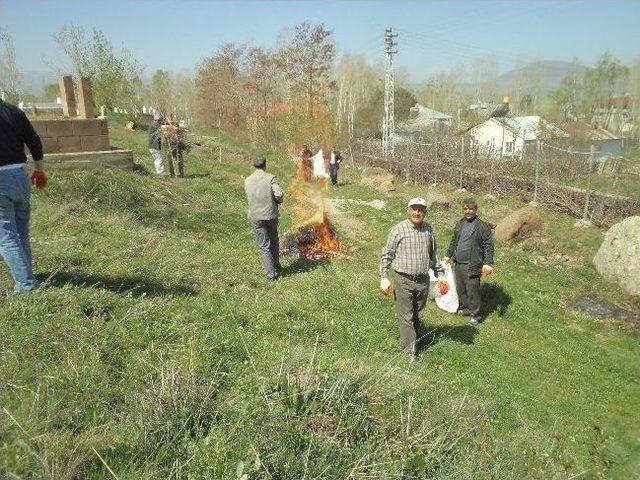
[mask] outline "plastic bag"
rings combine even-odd
[[[444,268],[444,277],[448,282],[450,287],[448,292],[444,295],[434,297],[437,306],[443,310],[452,313],[456,313],[459,306],[459,302],[455,282],[455,276],[451,265],[445,263]],[[431,284],[430,289],[431,291]]]
[[[317,178],[328,178],[326,171],[323,154],[323,150],[319,149],[317,153],[311,158],[312,162],[312,168],[313,176]]]
[[[432,269],[429,269],[429,286],[428,299],[436,299],[442,296],[442,292],[441,292],[439,283],[444,277],[439,277],[434,273]],[[451,286],[449,281],[445,278],[444,278],[449,284],[449,291]]]

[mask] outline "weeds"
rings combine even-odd
[[[399,352],[393,306],[377,294],[376,262],[390,225],[402,219],[406,198],[424,193],[424,185],[401,185],[382,210],[352,206],[343,214],[357,216],[364,231],[353,232],[344,221],[339,233],[352,252],[352,259],[317,263],[283,258],[284,274],[276,283],[261,281],[260,262],[246,218],[242,178],[250,172],[249,149],[222,136],[223,162],[196,148],[187,159],[185,179],[161,178],[148,174],[144,133],[127,131],[113,123],[112,136],[119,146],[132,146],[139,166],[135,172],[51,172],[49,188],[33,193],[33,246],[36,270],[47,288],[22,296],[3,296],[0,302],[0,400],[1,408],[0,477],[25,479],[172,478],[486,478],[561,477],[628,478],[638,475],[638,430],[637,337],[614,322],[600,322],[565,309],[566,300],[581,292],[595,293],[614,303],[626,299],[619,289],[602,281],[589,262],[601,239],[598,230],[573,230],[571,217],[542,209],[549,226],[544,238],[497,247],[496,274],[483,284],[489,315],[477,330],[429,305],[424,310],[419,363],[408,366]],[[358,184],[359,170],[344,165],[339,197],[368,201],[381,195]],[[429,213],[441,245],[447,244],[457,214],[439,210]],[[481,213],[496,218],[519,206],[516,199],[481,201]],[[269,167],[286,187],[292,167],[287,159],[270,156]],[[548,246],[582,260],[558,266],[536,259],[546,256]],[[281,232],[291,224],[293,200],[284,199]],[[6,267],[0,271],[3,290],[11,285]]]

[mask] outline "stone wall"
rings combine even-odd
[[[34,128],[41,138],[45,154],[62,153],[85,152],[105,151],[110,150],[109,137],[106,119],[67,119],[65,120],[34,120],[31,122]]]

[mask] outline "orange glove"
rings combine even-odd
[[[31,175],[31,184],[38,188],[45,188],[47,184],[47,177],[44,171],[42,170],[34,170],[32,174]]]
[[[441,295],[445,295],[449,292],[450,286],[446,279],[442,278],[439,278],[437,282],[438,289]]]
[[[487,265],[483,265],[481,271],[481,275],[484,276],[492,275],[493,269],[491,266]]]

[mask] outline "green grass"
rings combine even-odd
[[[158,178],[144,171],[151,168],[143,132],[127,132],[119,122],[111,122],[112,144],[132,148],[141,167],[134,172],[54,172],[48,188],[33,194],[33,247],[37,272],[49,285],[43,290],[19,296],[3,296],[0,304],[1,378],[0,478],[92,479],[117,478],[407,478],[631,478],[640,475],[638,355],[637,334],[619,321],[600,321],[565,309],[565,302],[581,292],[618,302],[627,300],[619,288],[600,279],[590,262],[602,238],[597,229],[574,230],[574,219],[548,209],[541,209],[547,225],[543,236],[497,247],[496,273],[485,282],[493,312],[477,330],[467,326],[461,317],[447,315],[430,303],[423,313],[425,340],[418,364],[408,365],[399,354],[393,304],[377,293],[377,260],[390,226],[403,218],[406,198],[427,192],[423,185],[402,185],[388,198],[358,184],[359,170],[346,164],[340,173],[345,183],[330,191],[333,197],[389,201],[382,211],[351,203],[347,213],[362,223],[364,234],[337,227],[352,256],[346,260],[316,263],[284,259],[289,274],[274,283],[264,282],[252,232],[246,223],[243,177],[251,171],[249,159],[256,151],[223,137],[223,163],[206,144],[187,155],[187,179]],[[428,214],[445,249],[458,213],[436,210]],[[492,220],[521,205],[517,200],[480,201],[481,213]],[[287,185],[293,169],[289,161],[270,154],[268,167]],[[291,225],[293,209],[290,195],[283,208],[281,233]],[[572,262],[554,262],[550,250],[571,255]],[[5,291],[12,284],[4,266],[0,276]],[[462,197],[448,189],[456,202]]]

